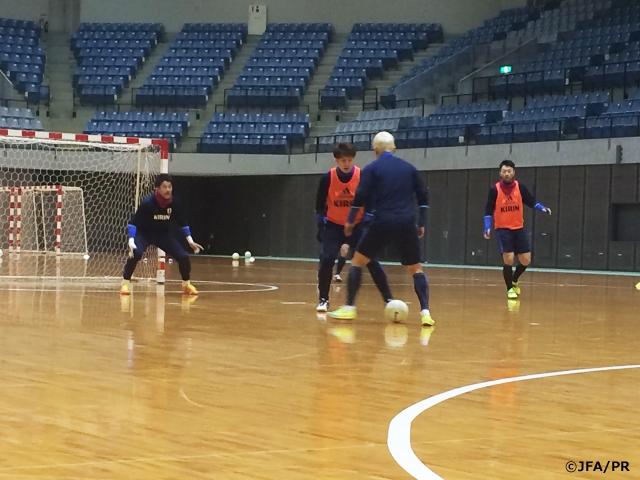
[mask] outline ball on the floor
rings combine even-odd
[[[399,323],[404,321],[408,315],[408,307],[406,303],[400,300],[391,300],[385,307],[385,314],[387,318],[395,323]]]
[[[244,255],[246,259],[248,259],[252,256],[250,251],[246,251]]]
[[[640,290],[640,282],[639,282],[635,285],[636,289]],[[0,257],[1,255],[1,250],[0,252]]]
[[[249,261],[250,263],[254,263],[255,262],[255,258],[254,257],[250,257]]]
[[[84,256],[83,254],[83,259],[87,260],[91,257],[87,254],[85,254]]]
[[[238,260],[240,257],[238,253],[237,252],[232,254],[232,259],[234,260]]]

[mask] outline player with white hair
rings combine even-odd
[[[369,230],[363,235],[358,244],[352,260],[347,283],[347,303],[329,314],[332,318],[345,319],[356,319],[355,300],[361,284],[362,270],[379,251],[390,243],[395,244],[400,256],[401,263],[406,266],[413,277],[415,290],[421,305],[421,322],[423,326],[431,326],[435,323],[429,311],[429,286],[420,261],[420,238],[424,237],[428,199],[427,190],[416,168],[395,155],[395,143],[393,135],[387,132],[380,132],[374,137],[373,144],[376,160],[362,169],[360,182],[344,229],[347,236],[352,234],[357,213],[363,205],[373,205],[375,209]],[[414,209],[414,200],[417,199],[420,210],[417,226]]]

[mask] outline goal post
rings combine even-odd
[[[168,141],[158,139],[27,131],[0,129],[0,248],[9,253],[9,258],[25,264],[24,256],[49,253],[64,261],[62,276],[81,277],[120,277],[127,256],[126,226],[142,199],[153,192],[155,179],[159,173],[168,173]],[[164,283],[165,253],[160,250],[149,249],[136,271],[138,278],[155,278],[160,283]],[[41,276],[36,267],[32,275]]]

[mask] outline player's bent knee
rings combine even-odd
[[[519,262],[524,266],[528,266],[531,262],[531,254],[529,253],[525,254],[522,254],[518,256]]]
[[[351,265],[357,267],[362,268],[368,265],[371,260],[363,255],[357,252],[356,252],[353,257],[351,261]]]
[[[510,254],[503,254],[503,261],[505,265],[513,265],[515,257],[513,253],[508,253]]]
[[[408,270],[411,275],[414,275],[418,273],[423,272],[422,265],[419,263],[415,264],[406,266]]]

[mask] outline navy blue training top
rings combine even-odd
[[[362,169],[360,182],[352,205],[348,222],[352,223],[360,207],[364,205],[370,205],[373,212],[373,223],[404,224],[408,223],[416,224],[415,205],[416,199],[420,209],[419,226],[424,226],[428,204],[428,196],[426,188],[416,168],[411,164],[389,152],[385,152],[374,161]]]
[[[137,227],[137,231],[144,234],[153,236],[166,234],[170,233],[173,227],[173,222],[177,223],[178,226],[183,227],[187,226],[186,216],[183,207],[174,197],[172,201],[165,209],[160,206],[152,193],[143,199],[133,217],[129,223]]]

